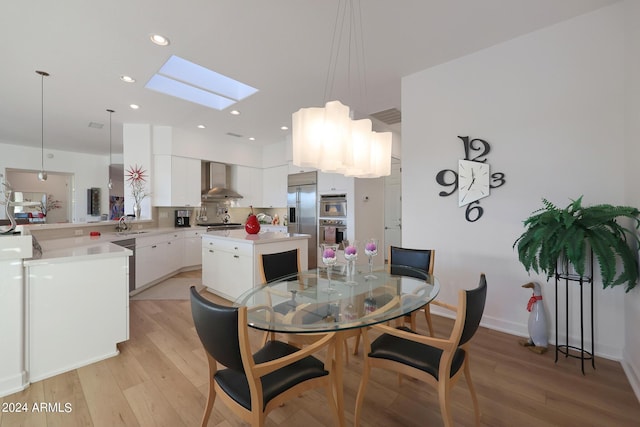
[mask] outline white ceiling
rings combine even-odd
[[[357,88],[358,80],[346,85],[348,54],[339,59],[336,73],[327,73],[338,0],[122,0],[100,1],[74,0],[33,0],[25,1],[4,1],[0,11],[0,142],[41,147],[41,85],[35,70],[45,70],[52,75],[44,80],[45,148],[101,154],[109,154],[109,115],[105,109],[113,108],[113,151],[121,151],[122,123],[148,123],[202,132],[212,139],[230,143],[268,144],[281,141],[287,131],[279,130],[282,125],[290,126],[292,113],[302,107],[320,106],[336,98],[353,108],[356,118],[391,108],[401,109],[400,89],[401,77],[612,3],[615,0],[361,0],[365,58],[366,94]],[[223,111],[216,111],[145,89],[144,84],[174,54],[260,89],[258,93]],[[149,40],[150,33],[159,33],[171,39],[169,47],[154,46]],[[328,74],[337,80],[332,90],[325,96],[325,84]],[[125,74],[138,79],[134,84],[122,83],[118,76]],[[100,130],[89,127],[90,121],[106,125]],[[233,107],[243,112],[239,117],[228,114]],[[141,107],[137,112],[127,106],[133,102]],[[208,126],[203,130],[195,130],[198,123]]]

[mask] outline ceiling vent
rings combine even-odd
[[[242,135],[235,133],[231,132],[227,132],[227,135],[239,138],[243,137],[242,136]]]
[[[401,111],[395,108],[390,109],[371,114],[371,118],[372,117],[386,124],[391,125],[401,123]]]
[[[95,122],[90,122],[88,126],[88,127],[97,129],[101,129],[103,128],[104,124]]]

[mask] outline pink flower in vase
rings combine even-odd
[[[323,258],[332,259],[330,258],[335,258],[336,255],[334,250],[330,248],[326,249],[325,249],[323,253]]]
[[[357,249],[354,245],[350,245],[346,247],[344,251],[344,255],[345,259],[349,261],[357,258]]]
[[[375,242],[368,242],[365,247],[365,253],[368,255],[373,255],[377,254],[377,246]]]

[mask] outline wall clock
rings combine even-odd
[[[440,191],[439,196],[444,197],[452,196],[458,189],[458,203],[459,207],[465,206],[465,219],[470,222],[475,222],[483,216],[484,210],[479,200],[490,195],[491,189],[497,189],[506,183],[505,174],[501,172],[491,173],[490,166],[487,162],[487,157],[490,151],[490,144],[485,140],[478,138],[471,139],[467,136],[457,136],[462,141],[465,158],[458,161],[458,170],[446,169],[441,170],[436,176],[436,181],[439,185],[450,188],[450,191]]]

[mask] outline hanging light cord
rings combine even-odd
[[[352,44],[354,45],[356,60],[356,74],[359,85],[360,102],[366,103],[367,96],[366,73],[363,30],[362,25],[362,16],[360,4],[360,0],[346,0],[344,3],[340,0],[336,13],[330,52],[329,64],[325,81],[324,96],[324,102],[327,102],[333,91],[342,42],[344,28],[347,17],[347,6],[349,9],[349,20],[347,54],[347,89],[349,96],[354,97],[351,88],[352,73],[351,52]],[[347,103],[355,101],[354,100],[345,100]]]
[[[40,72],[41,76],[41,171],[44,171],[44,83],[43,85],[44,77],[49,74],[42,72]]]
[[[110,146],[109,151],[110,156],[109,158],[110,162],[110,166],[112,162],[112,113],[116,112],[115,111],[111,109],[107,109],[108,113],[109,112],[110,119],[110,123],[109,132],[110,130],[109,137]]]

